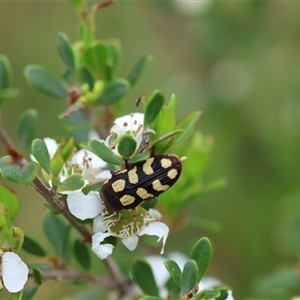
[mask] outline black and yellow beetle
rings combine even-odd
[[[159,195],[171,187],[178,179],[181,173],[182,165],[180,158],[173,154],[167,154],[165,155],[154,155],[146,160],[132,165],[125,169],[113,173],[112,177],[104,183],[100,192],[101,197],[105,205],[117,211],[134,208],[145,201]]]

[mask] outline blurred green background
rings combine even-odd
[[[214,252],[208,274],[219,278],[232,287],[236,299],[253,298],[287,298],[300,292],[300,283],[297,279],[297,264],[300,252],[300,101],[300,3],[263,1],[247,2],[208,1],[198,2],[151,2],[145,1],[133,2],[117,1],[113,6],[99,12],[97,19],[97,37],[103,39],[114,37],[119,39],[123,47],[123,62],[119,74],[125,77],[132,66],[140,56],[150,53],[155,57],[136,87],[125,97],[124,114],[134,110],[134,100],[141,95],[149,95],[157,87],[168,97],[175,92],[178,102],[178,120],[192,110],[199,110],[203,112],[199,126],[201,132],[214,136],[215,144],[205,176],[206,181],[225,177],[227,187],[200,196],[193,203],[193,212],[201,218],[219,222],[222,229],[218,231],[192,227],[170,235],[166,251],[177,249],[187,251],[199,237],[206,235],[212,241]],[[39,122],[38,137],[61,135],[63,123],[56,116],[64,110],[64,103],[49,98],[37,92],[26,84],[22,71],[27,64],[36,63],[46,66],[54,73],[61,74],[62,64],[56,52],[58,32],[65,32],[73,43],[77,38],[77,17],[67,1],[54,2],[0,1],[0,53],[9,56],[13,70],[13,85],[21,90],[21,95],[7,102],[2,113],[3,123],[11,135],[15,136],[18,118],[24,109],[34,106],[39,112]],[[41,207],[42,200],[32,189],[11,185],[20,196],[22,210],[17,224],[34,237],[40,237],[43,211]],[[184,234],[186,244],[181,243]],[[47,287],[51,289],[52,283],[47,283]]]

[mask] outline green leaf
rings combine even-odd
[[[17,215],[19,211],[19,202],[15,192],[10,189],[2,184],[0,184],[0,202],[4,203],[5,213],[8,218],[12,224]],[[2,225],[1,223],[1,225],[0,228]]]
[[[65,164],[64,158],[60,155],[56,155],[52,160],[51,159],[50,166],[52,177],[52,179],[58,179],[59,175],[60,174],[64,164]],[[56,184],[60,183],[60,181],[59,181],[54,184]]]
[[[75,256],[76,259],[83,269],[86,271],[90,270],[91,266],[91,261],[90,250],[86,243],[82,243],[78,238],[74,243],[73,248]]]
[[[166,268],[170,274],[175,283],[179,286],[181,286],[182,274],[182,273],[179,266],[178,265],[175,261],[169,259],[164,262],[164,264]]]
[[[65,67],[65,72],[64,77],[67,81],[71,83],[74,79],[75,65],[74,53],[68,38],[64,33],[59,33],[59,37],[58,46],[57,50],[64,63]]]
[[[152,94],[147,102],[145,110],[144,123],[144,127],[146,127],[152,123],[155,120],[163,106],[164,102],[164,97],[162,93],[161,93],[157,90],[155,90]]]
[[[165,284],[165,286],[168,292],[168,295],[169,299],[181,299],[180,295],[181,293],[181,285],[179,286],[176,284],[172,278],[173,277],[169,277],[169,278]]]
[[[23,299],[22,294],[23,296],[23,292],[22,290],[16,293],[11,293],[10,296],[10,300],[19,300]]]
[[[121,99],[127,92],[130,88],[130,84],[127,80],[123,79],[115,79],[107,83],[107,84],[98,100],[98,104],[103,105],[110,105],[115,103]]]
[[[105,70],[108,63],[109,54],[108,50],[107,45],[104,41],[97,41],[96,43],[91,45],[87,47],[83,53],[83,58],[87,66],[91,68],[99,77],[106,72],[105,71]]]
[[[109,53],[109,55],[111,63],[108,65],[110,69],[110,76],[113,77],[120,63],[122,56],[122,49],[119,40],[115,39],[111,39],[107,41],[107,45]]]
[[[212,251],[210,242],[208,238],[204,237],[197,242],[196,242],[191,251],[190,258],[194,260],[197,264],[198,268],[198,276],[197,281],[200,281],[203,276],[205,273],[210,261],[211,257],[211,251]]]
[[[31,238],[25,235],[24,237],[23,246],[22,244],[22,249],[29,253],[33,255],[44,257],[47,255],[46,251],[35,241]]]
[[[183,131],[182,133],[175,136],[173,140],[172,145],[173,146],[177,145],[179,143],[183,142],[192,135],[199,120],[201,113],[200,111],[195,111],[191,113],[177,125],[175,129],[178,130],[178,129],[182,129]]]
[[[132,271],[133,278],[134,280],[145,293],[152,296],[159,296],[159,293],[152,270],[149,264],[144,260],[135,260]]]
[[[122,165],[122,161],[107,147],[104,143],[97,140],[91,140],[87,145],[83,144],[81,144],[82,147],[92,152],[102,159],[104,161],[110,164],[117,165]]]
[[[151,128],[156,132],[155,137],[156,139],[164,135],[169,132],[173,131],[175,127],[176,123],[175,111],[172,109],[168,107],[162,107],[162,108],[159,113],[159,115],[153,123],[151,124]]]
[[[137,144],[135,139],[129,135],[123,135],[119,142],[118,147],[118,151],[122,157],[127,158],[131,156],[134,152],[136,149]]]
[[[92,90],[93,90],[94,83],[94,79],[92,73],[89,71],[90,70],[84,67],[81,67],[79,71],[80,73],[80,77],[82,80],[82,82],[84,82],[88,84],[90,92]]]
[[[64,119],[68,118],[72,115],[81,110],[84,108],[85,108],[85,104],[80,102],[75,102],[66,108],[59,116],[60,119]]]
[[[142,152],[137,154],[131,157],[128,161],[129,163],[133,164],[138,162],[145,161],[147,159],[151,156],[151,153],[148,151],[144,151]]]
[[[152,55],[146,55],[142,57],[141,57],[134,66],[127,78],[131,85],[131,86],[135,85],[138,80],[148,65],[152,60]]]
[[[36,109],[29,109],[25,111],[24,111],[20,119],[18,126],[17,139],[17,143],[19,148],[24,151],[25,150],[30,146],[36,132],[37,124],[38,113]]]
[[[33,272],[33,276],[35,280],[36,283],[40,285],[42,284],[42,271],[38,268],[36,267],[34,267],[32,268]]]
[[[102,180],[101,182],[97,182],[97,183],[86,186],[83,189],[82,187],[82,192],[86,195],[91,191],[100,190],[103,185],[103,184]]]
[[[198,282],[197,280],[198,274],[198,268],[196,262],[193,260],[189,260],[185,263],[182,274],[181,289],[182,296],[188,294],[195,286]]]
[[[71,229],[70,225],[66,225],[63,221],[59,215],[49,214],[49,213],[44,217],[43,228],[46,235],[46,236],[58,255],[66,262],[68,262],[70,257],[70,253],[69,248],[70,250],[69,239],[70,229]]]
[[[9,88],[11,80],[12,75],[10,63],[8,59],[5,55],[0,55],[0,90],[3,90]]]
[[[34,297],[37,292],[39,288],[39,284],[35,283],[33,283],[33,284],[24,290],[23,293],[22,300],[29,300],[34,299]]]
[[[47,174],[50,174],[50,156],[46,145],[44,141],[40,139],[34,139],[32,143],[31,150],[32,154],[40,165],[44,170]]]
[[[0,171],[2,176],[9,181],[19,183],[21,178],[21,171],[20,173],[21,168],[19,165],[13,164],[6,164],[1,158],[0,163]]]
[[[79,189],[83,187],[85,183],[83,179],[82,181],[82,175],[80,174],[73,174],[68,177],[63,181],[59,184],[59,186],[60,190],[65,191],[74,191]]]
[[[32,162],[27,163],[22,169],[19,165],[15,164],[11,164],[7,162],[5,158],[1,158],[3,159],[0,159],[0,172],[3,177],[8,180],[12,182],[20,183],[25,184],[31,183],[34,178],[35,178],[38,166],[38,165]]]
[[[175,113],[176,110],[176,98],[175,94],[172,94],[168,103],[168,108],[172,109]]]
[[[209,300],[219,299],[221,298],[217,298],[221,295],[221,292],[219,290],[215,290],[216,289],[212,290],[205,290],[201,292],[196,295],[195,299],[200,300],[204,300],[202,299]]]
[[[41,92],[48,95],[58,99],[66,100],[68,93],[68,87],[65,81],[60,79],[56,77],[43,67],[38,65],[30,65],[26,67],[25,66],[24,75],[29,84]]]

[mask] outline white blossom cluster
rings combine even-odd
[[[92,250],[100,259],[104,259],[113,252],[114,246],[104,241],[109,236],[120,238],[125,246],[131,251],[135,249],[138,243],[139,237],[143,235],[154,235],[158,237],[158,241],[162,240],[163,243],[162,252],[168,235],[169,229],[164,223],[160,222],[161,214],[155,209],[146,210],[141,207],[129,213],[125,211],[117,212],[110,212],[103,204],[99,193],[94,191],[89,192],[86,196],[80,189],[76,191],[63,191],[62,193],[67,195],[67,204],[70,211],[75,217],[81,220],[93,219],[93,227],[94,233],[92,237]],[[115,144],[123,134],[129,134],[137,141],[137,149],[142,141],[143,123],[144,115],[141,113],[133,113],[116,119],[108,137],[103,141],[116,155],[120,155]],[[83,149],[74,154],[69,164],[81,171],[82,178],[86,185],[96,180],[105,180],[111,178],[111,173],[104,168],[108,165],[104,161],[94,154]],[[53,140],[49,138],[45,140],[50,156],[52,158],[58,146]],[[64,180],[68,175],[70,168],[63,168],[60,175],[60,180]],[[131,219],[128,214],[132,214]],[[126,218],[123,217],[126,213]]]

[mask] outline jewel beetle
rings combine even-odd
[[[100,192],[101,198],[105,205],[117,211],[125,209],[131,209],[136,207],[145,201],[159,195],[169,189],[179,179],[182,169],[182,164],[180,158],[173,154],[166,154],[164,155],[154,155],[144,161],[133,164],[126,168],[113,173],[111,178],[104,183]]]

